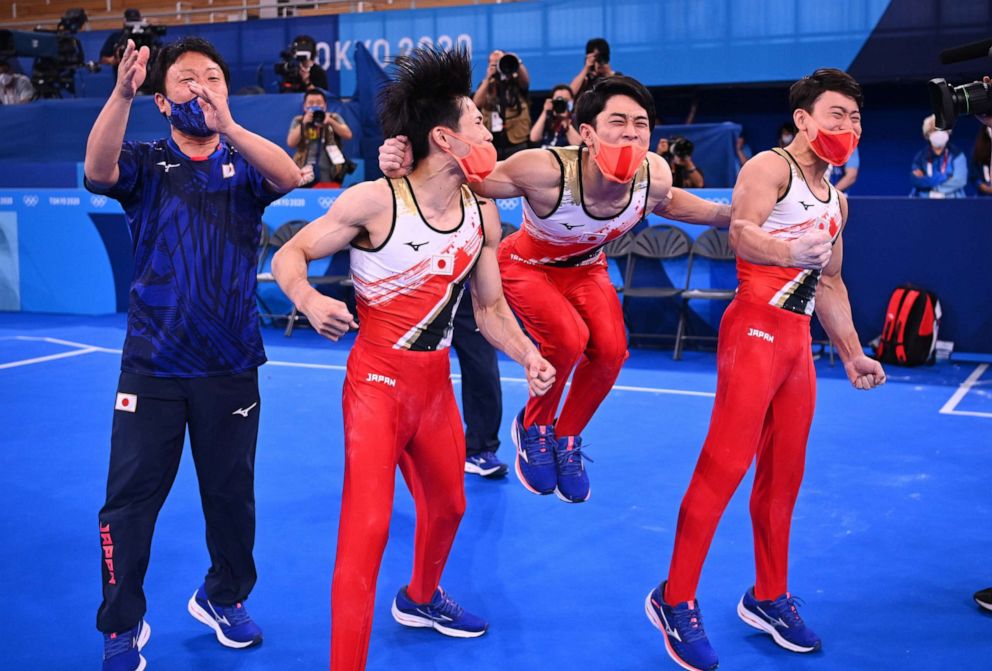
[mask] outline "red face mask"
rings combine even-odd
[[[841,131],[829,131],[820,126],[812,117],[808,117],[811,124],[817,128],[817,134],[814,139],[810,139],[808,131],[804,130],[807,139],[814,153],[823,160],[834,166],[841,166],[847,163],[858,144],[860,136],[852,129]]]
[[[455,158],[469,182],[474,183],[482,182],[495,168],[497,161],[497,151],[491,142],[487,141],[479,143],[473,143],[449,130],[444,131],[458,140],[467,147],[462,156],[450,149],[443,150],[454,158]]]
[[[647,148],[634,143],[612,144],[599,139],[595,154],[590,147],[590,152],[600,170],[607,179],[620,183],[626,183],[631,181],[642,163],[647,153]]]

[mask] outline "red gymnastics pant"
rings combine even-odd
[[[604,264],[566,268],[527,264],[510,258],[511,244],[509,237],[499,248],[499,260],[503,289],[508,303],[537,343],[542,356],[553,365],[557,373],[555,385],[543,396],[532,398],[527,403],[524,419],[525,426],[554,424],[558,406],[570,374],[574,370],[571,387],[555,426],[556,436],[575,436],[580,434],[612,387],[627,356],[627,342],[621,306]]]
[[[450,380],[449,353],[447,349],[429,352],[410,351],[367,345],[359,337],[349,357],[343,395],[345,442],[344,484],[332,589],[331,671],[359,671],[365,668],[371,629],[377,576],[388,535],[393,502],[396,465],[400,468],[416,506],[416,525],[412,576],[408,588],[409,596],[418,603],[429,602],[438,584],[465,507],[464,482],[465,443],[463,431]]]
[[[726,311],[719,330],[717,391],[708,434],[687,492],[682,500],[665,598],[670,605],[695,599],[700,572],[721,515],[754,459],[758,457],[750,504],[755,550],[756,573],[755,594],[758,599],[774,599],[787,591],[788,549],[792,513],[803,476],[806,446],[815,403],[815,374],[812,362],[809,317],[769,305],[755,304],[735,299]]]

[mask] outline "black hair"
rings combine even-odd
[[[313,87],[308,89],[304,92],[302,101],[304,105],[307,97],[314,95],[320,96],[324,101],[326,105],[327,101],[327,96],[323,90],[319,88]]]
[[[551,90],[551,94],[554,98],[554,93],[560,90],[568,90],[573,98],[575,97],[570,85],[562,83],[555,85]]]
[[[587,40],[586,49],[586,54],[592,53],[593,51],[597,51],[599,55],[599,60],[603,63],[610,63],[610,48],[608,43],[603,37],[598,37]]]
[[[426,157],[429,150],[429,133],[434,127],[445,126],[457,131],[462,111],[463,99],[471,96],[471,62],[466,50],[462,48],[445,51],[432,47],[417,47],[405,56],[397,57],[393,63],[392,79],[380,89],[378,97],[378,111],[380,123],[386,138],[403,135],[409,138],[415,162]]]
[[[653,98],[649,91],[637,80],[623,75],[613,75],[597,80],[595,84],[580,95],[574,106],[574,116],[576,127],[582,124],[588,124],[595,127],[595,119],[602,112],[610,98],[618,95],[622,95],[630,97],[644,108],[648,116],[649,128],[653,130],[656,122],[655,106]]]
[[[813,74],[803,78],[793,84],[789,91],[789,103],[791,111],[802,109],[811,113],[817,99],[826,91],[834,91],[851,98],[855,101],[860,110],[863,105],[863,95],[861,86],[855,79],[845,72],[834,68],[819,68]]]
[[[222,71],[226,84],[230,86],[230,74],[228,66],[215,47],[208,41],[199,37],[192,36],[179,39],[160,48],[156,57],[149,70],[149,78],[152,83],[153,91],[165,95],[165,85],[166,75],[170,67],[184,54],[188,52],[195,52],[200,53],[216,63]]]

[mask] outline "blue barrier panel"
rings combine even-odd
[[[851,197],[850,220],[844,234],[844,277],[850,293],[855,324],[865,343],[880,332],[888,297],[893,287],[909,281],[937,292],[945,310],[940,338],[954,341],[956,351],[992,353],[992,276],[985,270],[992,245],[992,202],[981,199],[935,201],[904,198]],[[130,269],[130,251],[123,213],[115,201],[77,189],[0,189],[0,309],[85,314],[111,313],[124,308]],[[328,211],[340,190],[296,190],[267,207],[263,220],[271,230],[290,220],[312,220]],[[697,334],[716,328],[723,305],[692,305]],[[671,311],[662,319],[655,305],[634,309],[635,317],[662,331],[669,331]],[[520,226],[520,199],[498,201],[502,221]],[[701,189],[695,193],[716,202],[730,202],[730,189]],[[677,224],[694,239],[707,227]],[[646,226],[672,222],[650,214]],[[712,283],[723,285],[727,278],[721,274],[712,276]],[[685,280],[684,271],[671,277],[677,286]]]

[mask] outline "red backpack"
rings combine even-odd
[[[925,364],[933,364],[941,313],[940,303],[935,294],[925,289],[904,284],[893,291],[889,300],[882,333],[875,350],[875,358],[884,363],[907,366],[915,366]]]

